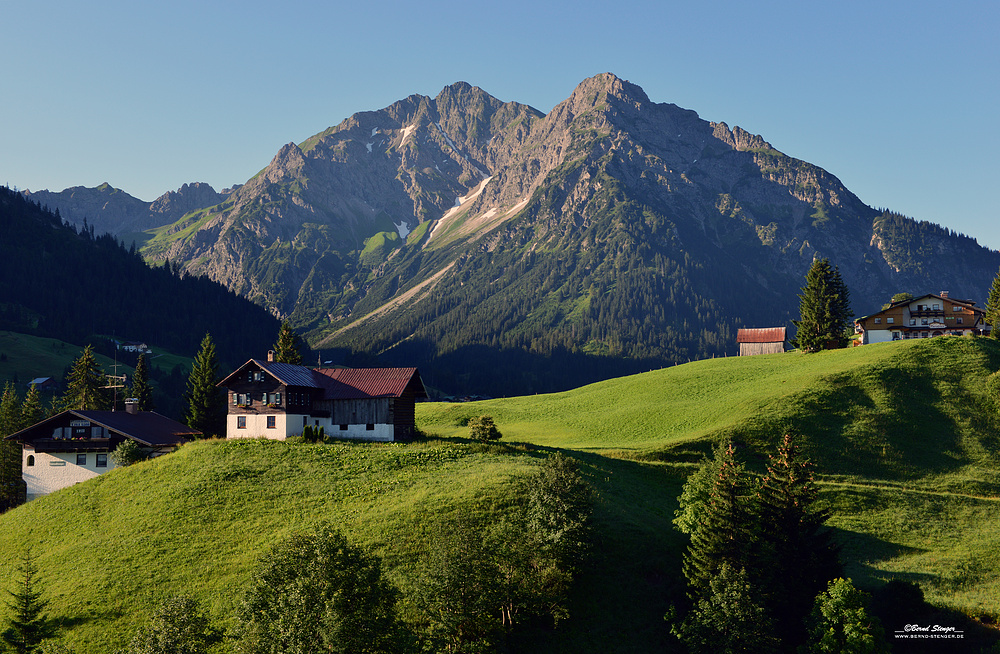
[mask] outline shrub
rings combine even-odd
[[[118,467],[124,467],[143,460],[147,457],[146,453],[142,450],[136,442],[130,439],[126,439],[118,445],[111,454],[111,458]]]
[[[496,426],[492,417],[488,415],[481,416],[469,419],[468,424],[470,432],[470,438],[482,442],[490,442],[500,440],[503,436]]]

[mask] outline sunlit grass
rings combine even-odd
[[[717,436],[732,436],[750,469],[762,471],[767,454],[785,431],[797,433],[816,465],[848,573],[869,589],[889,577],[917,581],[932,602],[976,615],[1000,615],[1000,535],[996,387],[990,376],[1000,367],[1000,347],[988,340],[955,338],[874,346],[813,355],[789,354],[704,361],[592,385],[564,393],[462,404],[419,403],[416,420],[428,438],[411,444],[312,444],[247,441],[194,443],[166,457],[122,469],[33,502],[0,517],[0,580],[11,579],[15,554],[31,543],[51,597],[50,613],[63,622],[67,642],[80,654],[114,651],[164,596],[184,591],[200,599],[224,627],[258,557],[283,536],[325,520],[342,528],[351,540],[382,555],[389,577],[404,587],[436,521],[469,514],[493,522],[513,505],[514,480],[527,473],[548,453],[559,448],[582,461],[582,472],[597,492],[595,547],[576,587],[570,618],[554,633],[535,633],[534,651],[649,651],[662,648],[666,632],[662,617],[670,601],[684,594],[679,557],[686,541],[670,525],[683,480]],[[505,437],[498,446],[468,442],[467,418],[492,414]]]

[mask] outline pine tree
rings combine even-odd
[[[48,602],[41,599],[42,592],[37,579],[38,573],[34,557],[29,549],[25,552],[18,570],[18,578],[15,591],[10,592],[11,601],[7,604],[13,615],[9,620],[7,629],[2,633],[2,638],[10,650],[19,654],[30,654],[36,651],[37,646],[52,632],[47,617],[44,612]]]
[[[0,440],[0,512],[5,511],[18,505],[22,500],[20,491],[23,485],[21,459],[21,445],[12,441]],[[14,386],[8,381],[0,398],[0,438],[16,432],[22,428],[23,422],[21,405]]]
[[[132,381],[131,397],[138,399],[138,405],[137,407],[139,411],[152,411],[155,407],[153,400],[152,388],[149,383],[148,374],[148,367],[146,362],[145,353],[139,355]]]
[[[202,341],[187,383],[187,390],[185,395],[188,405],[186,420],[189,426],[203,433],[204,437],[225,436],[226,397],[217,385],[220,380],[217,372],[218,364],[215,346],[210,334],[206,333]]]
[[[691,540],[683,558],[683,572],[689,583],[689,594],[694,600],[703,597],[709,590],[710,582],[725,563],[737,570],[745,568],[749,546],[748,516],[743,505],[745,498],[745,484],[741,474],[741,468],[735,460],[735,451],[732,443],[727,443],[723,451],[723,458],[713,485],[709,500],[691,536]]]
[[[750,568],[756,572],[768,605],[772,610],[779,633],[785,642],[800,642],[804,637],[803,622],[814,598],[826,588],[828,582],[841,573],[837,549],[832,540],[832,533],[823,527],[830,512],[816,508],[818,489],[813,478],[813,464],[804,458],[798,445],[790,434],[785,434],[776,454],[770,456],[770,462],[758,493],[757,529],[759,538],[755,539],[755,564]]]
[[[109,403],[104,387],[107,383],[104,375],[95,356],[91,345],[87,345],[80,357],[75,361],[67,377],[67,388],[63,396],[63,409],[89,410],[107,410]]]
[[[32,384],[22,404],[21,411],[21,429],[29,427],[41,421],[46,415],[46,410],[42,403],[40,392],[35,384]]]
[[[985,308],[985,322],[991,326],[990,336],[994,338],[1000,339],[1000,272],[999,270],[992,283]]]
[[[288,321],[284,321],[280,328],[277,342],[274,346],[275,352],[275,361],[278,362],[298,365],[302,365],[302,357],[300,349],[301,345],[300,339],[298,335],[291,327]]]
[[[793,346],[807,352],[814,352],[824,349],[844,347],[847,343],[846,333],[849,327],[852,314],[849,303],[849,292],[840,275],[838,268],[831,266],[828,259],[823,258],[814,261],[806,277],[806,283],[800,295],[800,320],[793,322],[798,330],[795,338],[792,342]]]

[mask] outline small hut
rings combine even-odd
[[[746,328],[738,330],[737,341],[739,345],[739,356],[745,356],[775,353],[781,353],[785,351],[786,327],[775,327],[773,328]]]

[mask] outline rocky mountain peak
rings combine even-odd
[[[150,212],[162,214],[168,214],[174,220],[188,212],[220,203],[224,200],[224,195],[216,192],[212,186],[206,183],[195,182],[190,184],[184,184],[176,191],[170,191],[157,198],[149,207]]]

